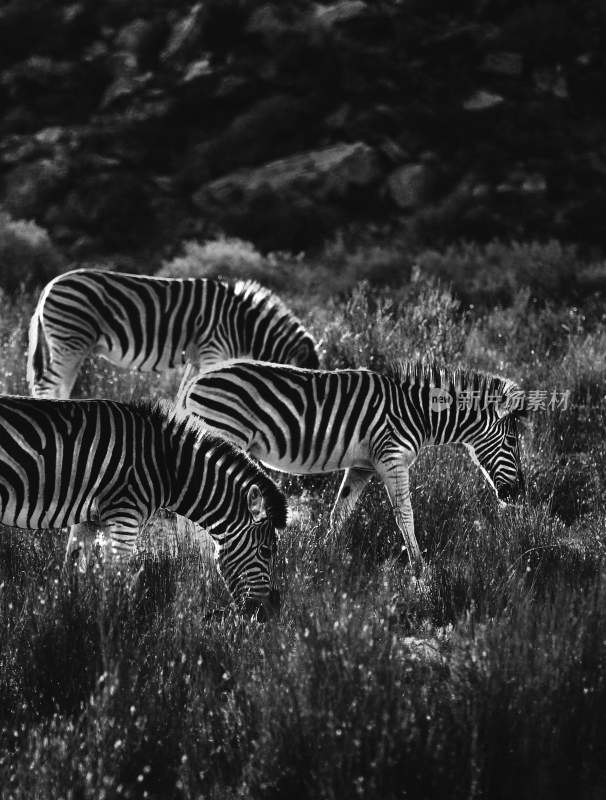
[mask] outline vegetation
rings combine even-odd
[[[49,280],[59,272],[63,265],[63,258],[51,241],[46,231],[34,222],[30,221],[12,219],[10,215],[0,210],[0,286],[3,290],[11,292],[24,285],[31,287]]]
[[[567,286],[571,275],[600,275],[604,265],[582,261],[578,253],[553,243],[543,246],[460,246],[456,251],[407,254],[398,246],[350,248],[339,239],[326,248],[321,264],[286,255],[260,256],[244,242],[189,247],[175,269],[210,274],[250,277],[277,287],[314,330],[330,368],[356,363],[380,369],[393,357],[432,355],[447,362],[499,372],[519,381],[524,388],[571,391],[569,407],[531,413],[521,436],[528,495],[522,505],[501,510],[464,452],[449,447],[424,450],[411,475],[417,532],[428,563],[421,579],[412,578],[400,556],[401,545],[383,488],[374,482],[339,537],[327,537],[327,517],[338,479],[282,478],[294,513],[279,545],[279,572],[284,603],[280,620],[262,626],[216,610],[226,605],[226,594],[199,536],[176,541],[173,520],[159,518],[140,549],[145,592],[133,598],[119,579],[103,586],[94,574],[72,586],[60,574],[65,537],[60,532],[30,533],[4,529],[0,542],[0,784],[2,797],[293,798],[595,798],[606,792],[606,584],[604,543],[606,462],[606,325],[595,289],[577,280],[573,304],[552,287]],[[24,334],[35,298],[24,292],[0,300],[0,391],[24,392]],[[96,361],[87,368],[78,392],[103,396],[173,395],[179,375],[152,377],[114,371]],[[487,264],[470,285],[467,264]]]

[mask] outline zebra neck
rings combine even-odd
[[[290,341],[294,334],[292,327],[298,327],[298,322],[286,309],[272,292],[254,283],[237,282],[235,286],[224,286],[225,296],[222,309],[222,325],[230,334],[230,346],[232,358],[247,357],[260,360],[282,361],[284,356],[285,341]]]
[[[202,435],[198,431],[192,430],[186,422],[176,426],[177,430],[169,433],[168,458],[171,481],[170,501],[166,504],[168,509],[202,526],[217,540],[214,530],[219,526],[223,527],[226,507],[230,507],[235,488],[235,482],[241,474],[242,470],[234,457],[233,448],[227,442]]]
[[[483,429],[484,415],[479,411],[471,411],[467,409],[458,409],[455,405],[438,413],[430,412],[429,417],[431,418],[430,427],[431,433],[426,443],[438,445],[454,443],[473,444],[477,437]]]

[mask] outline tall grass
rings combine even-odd
[[[281,619],[263,626],[234,615],[203,541],[175,539],[174,522],[161,517],[143,539],[137,559],[143,567],[141,590],[134,595],[120,578],[104,583],[93,573],[72,584],[60,574],[65,537],[59,532],[2,531],[0,544],[0,796],[10,798],[317,798],[596,798],[606,793],[606,596],[604,527],[605,419],[604,323],[583,311],[518,289],[503,306],[466,307],[443,280],[412,271],[413,279],[388,290],[352,270],[350,286],[319,308],[314,289],[297,300],[322,344],[330,368],[360,364],[380,369],[390,359],[420,355],[502,372],[529,388],[571,389],[570,408],[530,414],[521,436],[528,495],[519,506],[501,510],[464,452],[455,446],[426,449],[412,470],[412,498],[418,538],[428,564],[419,579],[412,576],[401,557],[401,543],[383,487],[374,480],[339,535],[328,535],[328,512],[338,478],[281,478],[295,513],[279,544],[278,567],[284,600]],[[3,390],[23,390],[23,330],[34,298],[3,299],[0,339]],[[97,361],[84,370],[81,392],[124,398],[149,392],[170,397],[179,375],[149,378],[115,370]]]

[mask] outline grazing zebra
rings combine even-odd
[[[385,483],[411,562],[423,561],[415,535],[409,488],[409,469],[424,444],[464,443],[501,501],[513,500],[522,487],[515,412],[508,410],[508,401],[516,387],[512,381],[459,370],[451,371],[417,363],[396,365],[388,376],[365,370],[317,371],[260,362],[231,361],[202,373],[188,385],[179,401],[183,408],[201,417],[210,429],[225,436],[270,467],[290,473],[309,474],[346,470],[331,515],[331,526],[348,516],[372,474],[376,472]],[[463,392],[473,392],[473,402],[460,403]],[[446,398],[458,398],[446,406]]]
[[[69,398],[83,360],[90,354],[100,355],[118,367],[157,372],[187,363],[184,380],[191,378],[195,371],[230,358],[252,358],[315,368],[319,363],[314,340],[301,323],[273,293],[253,282],[238,281],[232,286],[218,280],[190,278],[174,279],[125,274],[100,270],[78,269],[59,276],[46,285],[30,322],[27,374],[30,391],[36,397]]]
[[[250,458],[227,442],[205,433],[200,423],[174,411],[147,404],[124,404],[106,400],[49,400],[5,396],[0,399],[0,523],[28,529],[72,527],[65,561],[80,561],[80,546],[90,547],[90,540],[100,528],[109,539],[105,557],[110,564],[120,564],[130,555],[140,529],[159,508],[169,509],[203,526],[215,540],[217,564],[234,600],[248,608],[269,611],[276,594],[270,587],[270,571],[275,543],[275,529],[286,526],[286,506],[284,496],[264,472]]]

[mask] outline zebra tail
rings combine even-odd
[[[34,394],[35,387],[44,374],[49,360],[49,353],[44,332],[42,326],[41,311],[42,311],[40,302],[32,315],[29,327],[29,338],[26,375],[30,393]]]

